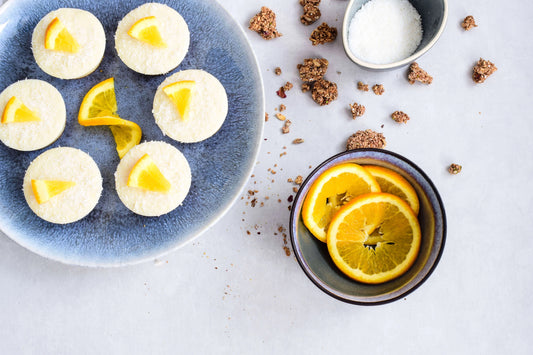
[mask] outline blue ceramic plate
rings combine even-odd
[[[146,2],[141,0],[92,0],[48,1],[20,0],[7,2],[0,10],[0,91],[16,81],[28,78],[45,80],[55,86],[62,94],[66,102],[67,120],[65,132],[54,144],[42,150],[24,153],[13,150],[0,143],[0,226],[3,232],[23,246],[40,255],[66,263],[90,266],[115,266],[134,263],[150,259],[181,246],[210,227],[226,212],[237,197],[250,175],[260,145],[264,116],[264,98],[261,78],[255,57],[241,28],[215,0],[162,0],[158,1],[177,10],[187,22],[191,35],[189,51],[183,62],[173,72],[186,69],[204,69],[220,80],[228,94],[229,112],[224,124],[214,136],[202,142],[191,144],[181,144],[165,137],[155,123],[151,112],[153,97],[158,86],[166,76],[146,76],[133,72],[121,62],[114,48],[114,34],[118,23],[127,13]],[[119,162],[113,138],[107,127],[82,127],[77,122],[78,109],[85,94],[91,87],[110,77],[114,77],[119,113],[123,118],[134,121],[143,129],[143,141],[165,141],[177,147],[188,159],[192,172],[191,190],[182,205],[169,214],[156,218],[143,217],[133,214],[120,202],[114,187],[114,173]],[[104,191],[96,208],[83,220],[67,225],[55,225],[42,220],[35,215],[26,204],[22,190],[23,175],[30,162],[45,150],[60,146],[77,147],[94,157],[102,173]],[[44,73],[34,61],[31,49],[31,35],[37,22],[49,12],[60,7],[80,8],[92,12],[103,24],[108,39],[103,61],[98,69],[86,78],[68,81],[54,78]]]

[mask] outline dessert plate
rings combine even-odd
[[[0,229],[13,240],[37,254],[65,263],[89,266],[119,266],[149,260],[185,244],[209,228],[228,210],[239,194],[249,177],[260,146],[264,117],[264,97],[262,81],[255,56],[241,28],[215,0],[162,0],[158,1],[177,10],[187,22],[191,35],[189,51],[180,66],[167,75],[147,76],[136,73],[126,67],[118,57],[114,48],[114,35],[118,22],[131,10],[146,2],[141,0],[72,0],[68,1],[50,0],[39,2],[31,0],[9,1],[0,8],[0,91],[16,81],[28,78],[45,80],[57,88],[64,97],[67,110],[67,123],[63,135],[49,147],[33,152],[19,152],[0,144]],[[157,218],[134,215],[120,201],[114,188],[114,173],[119,161],[111,131],[106,127],[81,127],[77,121],[78,109],[85,94],[93,85],[114,76],[119,115],[140,124],[143,131],[143,141],[165,141],[177,147],[188,159],[192,174],[191,189],[183,204],[170,213]],[[21,187],[25,171],[32,160],[45,150],[59,146],[68,146],[81,149],[93,157],[102,172],[104,190],[97,206],[87,217],[75,223],[64,225],[51,224],[37,217],[26,204]],[[169,75],[183,69],[203,69],[217,77],[228,93],[229,113],[221,129],[212,137],[199,143],[182,144],[165,137],[157,126],[151,112],[153,99],[157,86]],[[56,79],[44,73],[34,61],[31,49],[31,38],[33,29],[40,19],[50,11],[63,7],[79,8],[92,12],[103,24],[107,40],[104,58],[97,70],[85,78],[74,80]]]

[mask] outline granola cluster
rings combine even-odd
[[[463,21],[461,25],[464,30],[467,31],[468,31],[474,27],[477,27],[477,25],[473,16],[469,15]]]
[[[347,143],[346,149],[350,150],[362,148],[376,148],[380,149],[386,147],[386,140],[383,134],[374,131],[370,129],[365,130],[360,130],[348,138]]]
[[[433,80],[433,77],[426,72],[426,71],[419,67],[418,63],[414,62],[410,65],[408,73],[408,80],[410,84],[414,84],[416,80],[417,81],[418,81],[425,84],[431,84]]]
[[[323,44],[329,42],[331,42],[335,40],[337,36],[337,28],[328,26],[327,23],[324,22],[314,30],[311,34],[310,38],[309,38],[313,45]]]
[[[327,59],[321,58],[311,58],[305,59],[303,64],[298,64],[297,68],[299,72],[300,79],[305,82],[312,82],[323,78],[327,70],[329,63]]]
[[[357,85],[357,89],[361,91],[367,92],[369,91],[369,87],[368,84],[364,84],[363,82],[359,81]]]
[[[292,83],[288,82],[287,82],[283,85],[285,86],[280,87],[280,89],[276,92],[278,96],[282,98],[286,98],[286,92],[292,89],[293,85]]]
[[[395,111],[391,116],[393,120],[399,123],[406,123],[410,118],[407,114],[401,111]]]
[[[449,173],[455,175],[461,172],[462,168],[462,166],[454,163],[450,165],[448,169]]]
[[[337,85],[333,82],[328,81],[324,79],[319,79],[313,84],[312,93],[312,97],[315,102],[321,106],[328,105],[332,101],[337,100],[338,94]]]
[[[321,58],[310,58],[304,59],[304,63],[297,66],[301,80],[305,82],[302,85],[302,92],[311,91],[312,99],[318,104],[322,106],[327,105],[338,97],[337,85],[334,83],[324,79],[329,63],[327,59]]]
[[[380,96],[385,92],[384,85],[380,84],[377,84],[373,86],[372,89],[375,94]]]
[[[355,119],[358,117],[363,116],[365,112],[366,109],[364,105],[361,105],[355,102],[354,103],[349,105],[352,114],[352,118]]]
[[[300,0],[300,4],[303,8],[303,14],[300,18],[301,23],[305,25],[309,25],[315,22],[321,17],[321,13],[319,9],[320,0]]]
[[[473,72],[472,77],[475,83],[482,83],[491,75],[496,71],[497,71],[497,67],[491,62],[487,60],[480,58],[476,65],[473,68]]]
[[[249,29],[256,32],[260,35],[265,39],[268,40],[282,36],[282,34],[277,31],[276,26],[276,16],[274,12],[270,9],[264,6],[263,6],[258,14],[257,14],[250,20]]]
[[[282,74],[282,71],[280,67],[276,67],[274,70],[275,75],[276,75],[278,76]]]

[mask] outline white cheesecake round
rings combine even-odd
[[[191,173],[189,165],[185,157],[179,150],[168,143],[154,141],[140,144],[132,148],[128,152],[121,160],[115,173],[115,178],[116,190],[120,199],[128,209],[137,214],[150,217],[163,215],[175,209],[183,202],[189,191],[191,183]],[[169,182],[171,186],[169,191],[165,193],[151,191],[136,187],[127,186],[128,178],[134,166],[145,154],[149,155],[163,175]]]
[[[59,138],[64,130],[66,122],[66,110],[64,101],[59,91],[53,86],[45,81],[33,79],[29,79],[16,82],[7,87],[0,95],[0,113],[4,111],[9,100],[13,97],[19,99],[22,103],[39,117],[41,121],[0,123],[0,140],[8,147],[21,151],[32,151],[48,146]]]
[[[98,166],[88,154],[78,149],[67,147],[58,147],[46,151],[32,161],[25,174],[23,185],[24,196],[29,206],[36,215],[49,222],[60,224],[72,223],[81,219],[90,213],[97,204],[102,192],[102,177]],[[33,191],[31,180],[68,181],[76,184],[43,203],[39,204]]]
[[[158,75],[167,73],[175,68],[181,63],[188,51],[190,39],[190,35],[188,27],[182,16],[175,10],[164,4],[152,3],[146,3],[128,13],[119,23],[115,35],[115,46],[118,54],[122,61],[131,69],[139,73],[147,75]],[[157,47],[132,37],[128,33],[132,26],[138,21],[144,18],[153,16],[157,19],[158,27],[162,40],[166,43],[166,47]]]
[[[215,134],[220,128],[224,122],[228,112],[228,101],[226,92],[220,81],[208,72],[201,70],[185,70],[176,73],[165,79],[158,88],[155,95],[152,111],[156,122],[164,134],[175,140],[185,143],[192,143],[204,140]],[[190,100],[189,117],[187,120],[183,120],[175,104],[165,93],[163,89],[166,86],[179,81],[194,81],[195,85]]]
[[[34,58],[41,69],[49,75],[62,79],[75,79],[87,76],[97,69],[103,57],[106,45],[106,41],[104,29],[101,23],[94,15],[87,11],[79,9],[67,8],[62,8],[53,11],[44,16],[34,29],[32,40],[32,47]],[[80,46],[79,52],[73,53],[54,50],[45,48],[45,38],[47,29],[50,24],[56,17],[59,20]]]

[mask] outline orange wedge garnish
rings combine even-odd
[[[171,187],[170,183],[161,172],[153,160],[148,154],[144,154],[134,166],[129,175],[127,183],[127,186],[144,189],[149,191],[165,193],[170,191]]]
[[[2,116],[1,123],[26,122],[36,121],[40,121],[40,118],[31,110],[19,99],[13,95],[9,100],[4,109]]]
[[[76,182],[69,181],[41,180],[32,179],[31,182],[33,192],[38,203],[41,204],[46,202],[68,189],[75,186]]]
[[[190,106],[191,100],[194,90],[197,84],[193,81],[186,80],[173,83],[166,86],[163,89],[164,92],[175,105],[179,113],[182,120],[185,121],[189,120],[190,116]]]
[[[80,46],[74,37],[70,33],[64,25],[62,24],[58,18],[54,18],[49,25],[46,31],[45,36],[45,48],[47,49],[72,53],[76,53],[80,50]]]
[[[130,36],[138,40],[149,44],[153,46],[163,48],[167,46],[160,33],[159,28],[160,25],[159,22],[155,16],[150,16],[141,19],[134,23],[128,32]]]

